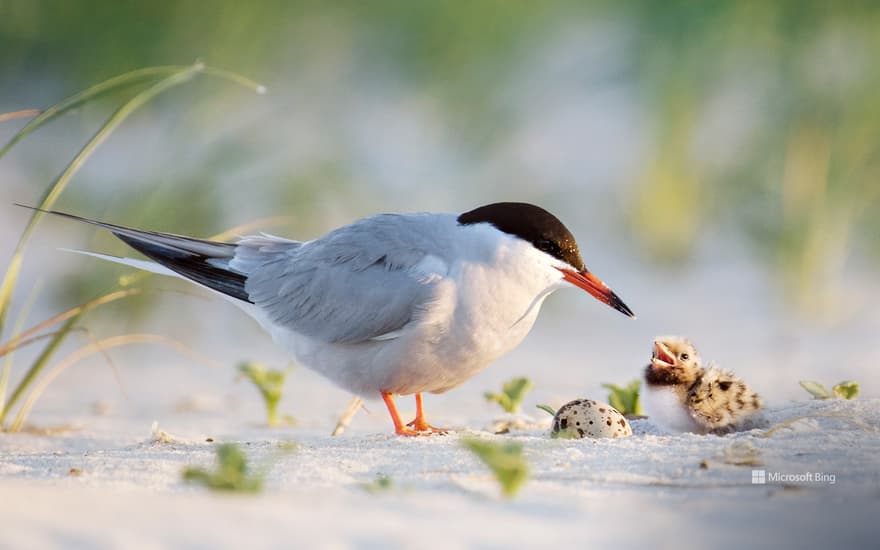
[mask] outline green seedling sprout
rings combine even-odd
[[[499,483],[503,495],[507,498],[513,498],[529,477],[529,467],[523,455],[523,448],[521,444],[515,442],[495,443],[473,438],[462,440],[463,446],[475,454],[492,472]]]
[[[496,402],[508,413],[515,413],[518,411],[525,394],[534,386],[528,378],[521,377],[510,380],[503,385],[502,389],[502,393],[498,394],[490,392],[486,392],[484,396],[487,400]]]
[[[380,474],[372,481],[361,485],[362,489],[368,493],[375,494],[390,490],[393,486],[393,481],[391,477],[385,474]]]
[[[283,441],[278,443],[276,451],[267,458],[259,469],[254,470],[249,467],[246,455],[238,445],[230,443],[218,445],[216,451],[216,462],[215,469],[211,471],[198,467],[187,467],[183,472],[182,477],[185,482],[201,485],[210,490],[225,492],[254,493],[260,492],[263,488],[266,475],[269,469],[282,455],[289,454],[296,451],[297,447],[296,443],[291,441]]]
[[[858,383],[853,381],[844,381],[835,385],[831,390],[836,397],[848,400],[855,398],[859,394],[860,388]]]
[[[814,399],[821,400],[833,398],[837,398],[849,400],[857,397],[860,390],[859,383],[852,381],[843,381],[833,386],[832,391],[828,391],[823,384],[815,381],[799,381],[800,386],[809,393]]]
[[[800,381],[799,384],[805,390],[815,399],[827,399],[831,397],[827,389],[821,383],[813,381]]]
[[[547,413],[551,416],[555,417],[557,411],[548,405],[544,404],[539,404],[535,407]]]
[[[258,390],[263,398],[267,414],[267,425],[272,426],[277,426],[282,423],[290,424],[294,423],[294,418],[287,416],[279,418],[278,413],[278,405],[281,399],[286,376],[286,371],[268,369],[259,363],[251,362],[246,362],[239,365],[238,369]]]
[[[608,401],[611,406],[618,410],[621,414],[628,415],[637,415],[641,416],[643,413],[639,397],[641,380],[635,379],[627,385],[622,387],[612,384],[602,384],[603,387],[609,390]]]
[[[253,473],[248,470],[247,459],[243,451],[236,444],[223,444],[218,446],[216,453],[216,467],[212,472],[198,467],[187,467],[182,474],[185,482],[199,484],[211,490],[219,491],[249,493],[256,493],[262,490],[264,482],[264,476],[260,473]]]

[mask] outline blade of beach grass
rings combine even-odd
[[[0,122],[4,122],[10,120],[33,117],[38,115],[42,112],[37,109],[23,109],[25,110],[14,111],[0,114]]]
[[[202,72],[206,75],[212,76],[228,80],[250,89],[261,96],[267,92],[267,87],[255,81],[237,73],[223,69],[202,65]]]
[[[103,339],[78,349],[64,358],[37,383],[28,395],[18,412],[8,431],[13,432],[19,432],[30,411],[49,384],[68,367],[94,354],[116,347],[134,344],[162,344],[173,348],[182,354],[200,362],[216,366],[214,361],[195,352],[180,341],[164,336],[153,334],[127,334]]]
[[[100,348],[99,350],[104,360],[108,365],[113,375],[119,389],[124,398],[128,399],[128,393],[118,369],[109,353],[104,348]],[[85,333],[88,340],[92,345],[97,345],[98,339],[86,328],[82,326],[82,329]]]
[[[158,66],[135,70],[109,79],[85,89],[70,96],[44,110],[32,110],[37,116],[12,137],[0,151],[1,159],[13,146],[35,130],[59,116],[87,102],[98,98],[109,93],[137,84],[159,79],[190,68],[190,66]],[[27,111],[18,111],[9,115],[14,115]]]
[[[30,337],[23,340],[18,340],[15,346],[10,350],[10,354],[7,357],[14,351],[28,346],[29,345],[46,339],[55,336],[60,331],[53,331]],[[81,332],[89,335],[90,333],[86,327],[74,327],[70,332]]]
[[[64,100],[41,113],[16,134],[0,151],[1,159],[16,143],[41,126],[64,112],[99,96],[124,86],[150,79],[164,78],[138,93],[117,108],[47,189],[40,201],[39,208],[46,210],[53,206],[71,179],[94,152],[126,118],[157,95],[190,79],[199,72],[231,81],[249,88],[258,93],[265,93],[265,88],[252,80],[228,71],[206,67],[202,62],[188,66],[153,67],[124,74],[89,88]],[[37,375],[83,313],[88,309],[140,291],[132,288],[135,292],[123,291],[106,295],[41,323],[0,346],[0,358],[15,348],[19,342],[27,339],[35,333],[58,322],[66,321],[62,328],[52,338],[42,353],[27,372],[4,407],[0,408],[0,426],[11,408]],[[19,239],[0,286],[0,335],[2,335],[12,296],[22,266],[25,249],[31,235],[43,215],[41,211],[34,211]],[[0,375],[4,397],[9,374],[4,368],[4,374]]]
[[[8,413],[14,406],[27,388],[35,379],[48,362],[51,357],[63,341],[66,336],[74,326],[79,319],[81,314],[79,314],[67,320],[52,338],[41,353],[34,361],[28,370],[13,391],[5,407],[0,413],[0,429],[4,426],[5,419]]]
[[[112,292],[52,317],[34,326],[0,346],[0,357],[35,341],[53,337],[53,339],[16,388],[13,396],[0,411],[0,428],[8,412],[40,371],[57,348],[60,343],[70,332],[82,330],[86,332],[91,342],[96,342],[87,329],[77,327],[67,328],[46,334],[37,334],[58,323],[65,321],[74,323],[88,311],[122,298],[143,293],[142,289],[134,288]],[[102,349],[102,353],[109,364],[124,394],[125,390],[112,359]],[[185,292],[164,290],[164,292],[174,292],[187,295],[198,296]],[[217,366],[215,362],[203,361],[210,366]]]
[[[22,308],[14,325],[13,332],[13,338],[17,337],[21,334],[30,311],[38,296],[42,283],[38,280],[32,288]],[[6,355],[2,372],[0,372],[0,416],[2,416],[6,403],[6,397],[9,379],[11,373],[13,354],[11,349]],[[31,339],[24,342],[23,346],[35,340]]]
[[[332,436],[337,436],[342,434],[353,419],[356,414],[364,405],[363,399],[358,396],[353,396],[345,410],[340,417],[331,435]]]
[[[204,74],[232,81],[250,89],[259,94],[267,92],[265,86],[234,72],[206,66],[198,62],[193,65],[175,65],[150,67],[139,69],[113,77],[70,96],[44,110],[30,109],[0,114],[0,121],[37,116],[15,134],[0,151],[0,159],[17,143],[29,134],[55,118],[87,102],[108,94],[134,85],[152,81],[179,73],[188,71],[197,66]]]
[[[48,188],[38,204],[41,209],[50,209],[63,191],[72,177],[99,146],[129,115],[160,93],[189,79],[197,72],[203,69],[203,65],[194,65],[191,67],[174,73],[136,95],[116,110]],[[24,253],[28,240],[44,213],[34,210],[24,230],[15,249],[0,288],[0,334],[1,334],[15,284],[22,265]]]
[[[142,293],[144,290],[137,288],[115,291],[84,303],[47,319],[37,324],[15,337],[0,346],[0,357],[19,347],[22,341],[54,325],[84,313],[89,310],[119,299]]]
[[[137,94],[117,109],[47,189],[38,206],[42,209],[50,209],[63,191],[70,180],[103,141],[131,114],[159,94],[190,79],[199,72],[228,80],[249,88],[260,94],[265,93],[265,87],[243,76],[224,70],[206,67],[203,63],[197,62],[190,66],[153,67],[120,75],[77,94],[48,109],[18,132],[0,152],[0,158],[23,137],[61,113],[107,92],[143,79],[166,75],[163,79]],[[18,242],[0,287],[0,336],[2,332],[15,284],[22,265],[24,250],[32,232],[43,215],[42,211],[34,211]]]
[[[89,310],[122,298],[141,293],[141,289],[129,289],[110,293],[85,303],[37,324],[0,347],[0,357],[5,355],[15,350],[34,335],[57,323],[65,321],[64,325],[55,333],[50,341],[19,382],[9,399],[0,410],[0,429],[10,410],[43,368],[82,315]]]

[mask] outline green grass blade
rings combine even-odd
[[[18,349],[26,347],[32,344],[49,338],[57,334],[59,331],[52,331],[45,333],[23,339],[16,337],[16,343],[9,351],[10,354]],[[84,327],[78,327],[71,330],[85,333],[87,335],[89,334],[88,330]],[[8,354],[6,358],[10,358]]]
[[[267,93],[267,88],[263,85],[242,75],[226,70],[208,66],[204,66],[202,72],[206,75],[212,76],[228,80],[250,89],[256,93],[261,95]]]
[[[41,284],[39,280],[33,287],[23,306],[13,329],[13,338],[19,338],[24,328],[24,324],[37,297],[38,297]],[[6,354],[2,371],[0,374],[0,415],[1,417],[6,407],[6,398],[9,380],[11,373],[13,354],[14,348]],[[21,345],[25,345],[34,340],[23,340]]]
[[[210,363],[210,361],[196,353],[185,345],[175,339],[153,334],[127,334],[96,341],[76,350],[63,359],[51,370],[36,383],[34,388],[29,392],[15,419],[9,429],[13,433],[21,429],[28,415],[39,398],[52,381],[70,366],[95,353],[104,353],[104,351],[115,347],[141,343],[146,344],[162,344],[167,345],[192,358],[201,361]],[[7,411],[12,410],[10,405]]]
[[[187,80],[202,67],[197,65],[177,72],[139,93],[116,110],[105,123],[74,158],[46,191],[39,204],[40,209],[49,209],[59,197],[72,177],[105,139],[132,113],[151,99],[163,91]],[[21,268],[26,245],[32,233],[42,216],[42,212],[34,211],[18,242],[0,288],[0,334],[1,334],[10,303],[13,290]]]
[[[122,83],[130,83],[135,72],[135,79],[149,77],[153,78],[163,74],[169,75],[133,97],[117,109],[75,157],[47,190],[38,206],[42,209],[50,209],[63,191],[72,177],[103,141],[131,114],[159,94],[190,79],[196,74],[202,72],[240,84],[260,93],[265,91],[264,87],[238,74],[214,68],[206,68],[203,63],[198,62],[190,66],[182,67],[155,67],[127,73],[91,88],[81,94],[72,95],[62,106],[67,109],[107,92],[120,87],[120,78]],[[0,287],[0,335],[2,332],[15,284],[22,265],[24,250],[32,232],[43,215],[42,211],[34,211],[18,242]],[[41,115],[18,133],[19,139],[49,120]],[[0,157],[17,141],[15,137],[0,153]],[[53,117],[58,115],[57,110],[47,116]]]
[[[0,427],[2,427],[7,414],[13,407],[28,387],[42,370],[78,320],[82,314],[80,313],[67,321],[50,341],[28,370],[20,381],[11,395],[4,409],[0,414]]]
[[[25,137],[45,124],[70,110],[78,107],[87,102],[98,98],[109,93],[137,84],[157,79],[188,69],[188,66],[159,66],[135,70],[109,79],[70,96],[42,111],[18,132],[10,140],[0,151],[1,159],[11,148]]]
[[[25,341],[34,335],[54,325],[97,307],[116,300],[141,293],[141,289],[133,288],[135,289],[120,290],[104,295],[63,312],[41,322],[8,341],[0,346],[0,357],[5,355],[24,345]]]
[[[192,66],[184,65],[156,66],[139,69],[113,77],[70,96],[42,111],[29,110],[6,114],[25,116],[38,115],[17,133],[7,143],[0,151],[0,159],[15,145],[25,137],[47,123],[70,110],[78,107],[89,101],[99,98],[109,93],[142,83],[156,80],[177,73],[190,70],[197,65],[205,74],[229,80],[251,89],[257,93],[262,94],[266,92],[265,86],[234,72],[216,68],[203,66],[198,63]],[[9,118],[18,118],[18,116],[9,116]]]
[[[42,112],[37,109],[24,109],[19,111],[8,112],[0,114],[0,122],[4,122],[10,120],[15,120],[21,118],[29,118],[37,116]]]
[[[3,408],[0,408],[0,429],[8,412],[31,383],[58,346],[72,329],[74,323],[85,313],[89,310],[119,299],[140,293],[141,289],[129,289],[111,293],[92,300],[43,321],[16,336],[4,344],[0,346],[0,358],[35,339],[42,338],[34,335],[58,323],[67,321],[58,331],[52,334],[52,339],[23,379],[19,383],[13,395]]]
[[[225,70],[205,67],[200,61],[190,66],[174,66],[152,67],[129,72],[110,79],[73,95],[41,112],[14,136],[0,151],[0,159],[17,143],[33,131],[69,110],[110,92],[139,83],[147,82],[161,78],[158,82],[141,91],[117,108],[47,189],[40,201],[39,208],[48,209],[53,206],[71,179],[94,152],[120,124],[139,108],[161,93],[188,80],[198,73],[204,73],[240,84],[261,94],[265,92],[265,87],[240,75]],[[35,378],[81,316],[86,310],[132,293],[124,291],[103,297],[48,320],[23,334],[18,334],[9,342],[0,346],[0,357],[12,351],[36,331],[65,319],[65,324],[53,337],[16,387],[8,402],[4,403],[9,374],[9,362],[0,374],[0,427],[8,413]],[[24,251],[31,235],[44,213],[39,211],[34,211],[19,239],[0,285],[0,335],[2,335],[12,296],[23,262]]]

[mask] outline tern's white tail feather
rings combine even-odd
[[[157,274],[171,276],[186,279],[183,276],[155,262],[130,258],[113,256],[94,252],[76,249],[60,248],[59,250],[93,257],[108,261],[133,267]]]

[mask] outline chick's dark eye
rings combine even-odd
[[[686,353],[682,353],[680,356],[681,360],[687,360],[689,359],[689,355]]]

